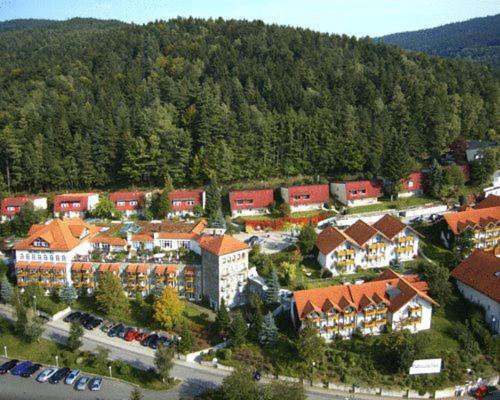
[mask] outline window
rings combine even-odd
[[[414,184],[412,180],[409,180],[408,183],[408,187],[411,188],[415,185]]]
[[[37,238],[33,243],[34,246],[37,247],[48,247],[48,243],[44,240],[40,238]]]
[[[194,205],[195,202],[193,200],[189,200],[188,199],[187,204],[191,206]]]
[[[62,261],[65,261],[66,260],[66,256],[64,255],[61,256]]]
[[[22,252],[20,255],[20,260],[23,260],[24,258],[24,256]]]
[[[56,255],[55,258],[56,261],[59,261],[59,255]]]
[[[40,262],[42,258],[42,257],[40,253],[39,253],[37,257]]]
[[[54,259],[54,257],[52,253],[50,256],[50,260],[53,261]]]
[[[30,254],[28,254],[30,253],[26,254],[26,260],[30,260]]]
[[[15,211],[16,207],[10,206],[8,206],[7,209],[9,211]]]
[[[48,258],[46,253],[45,255],[44,253],[43,257],[44,261],[47,261]]]
[[[124,206],[125,205],[125,201],[117,201],[117,206]]]
[[[128,203],[132,206],[134,206],[138,205],[138,202],[136,200],[133,200]]]
[[[182,202],[178,200],[174,200],[173,202],[172,200],[172,205],[175,206],[179,206],[183,203]]]

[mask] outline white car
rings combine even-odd
[[[66,378],[64,382],[66,383],[64,384],[72,385],[80,375],[80,370],[71,370],[71,371]]]
[[[92,391],[98,391],[101,389],[102,383],[102,378],[98,376],[92,379],[91,380],[89,384],[89,389]]]
[[[48,368],[43,371],[37,376],[36,380],[41,383],[47,382],[50,377],[54,375],[57,371],[57,369],[55,368]]]
[[[84,391],[86,388],[90,380],[90,378],[86,376],[84,376],[79,379],[78,380],[75,386],[75,390],[80,391]]]

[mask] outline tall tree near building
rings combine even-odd
[[[391,196],[397,195],[401,179],[406,178],[411,171],[411,161],[409,156],[405,138],[403,132],[399,132],[393,129],[391,133],[387,147],[387,155],[383,167],[384,174],[391,182],[389,190]]]
[[[279,293],[280,287],[277,273],[275,268],[273,267],[269,278],[266,282],[267,284],[267,288],[265,296],[265,301],[268,306],[275,305],[279,303]]]
[[[158,348],[155,353],[154,362],[155,366],[157,370],[164,383],[170,379],[170,373],[173,366],[174,348],[161,345]]]
[[[82,342],[81,338],[83,337],[84,331],[82,326],[80,322],[78,321],[72,321],[70,325],[70,329],[69,334],[67,341],[66,346],[69,350],[73,352],[77,350],[82,346]]]
[[[214,176],[211,180],[207,188],[206,195],[206,199],[205,212],[208,218],[212,218],[216,217],[218,213],[222,210],[222,198],[221,189],[219,185],[216,177]]]
[[[107,195],[100,195],[99,201],[94,210],[92,210],[91,215],[96,218],[103,219],[108,219],[119,218],[121,217],[121,213],[117,211],[114,204]]]
[[[465,229],[457,235],[455,237],[453,245],[453,253],[457,262],[460,262],[470,255],[474,247],[474,241],[473,243],[474,233],[471,229]]]
[[[78,297],[75,287],[71,285],[66,285],[60,290],[59,297],[62,302],[68,305],[70,305],[74,303]]]
[[[298,237],[298,244],[302,254],[305,255],[309,254],[314,248],[317,236],[316,230],[312,221],[302,227]]]
[[[23,236],[27,234],[32,225],[42,222],[44,215],[44,210],[35,210],[33,202],[29,201],[22,206],[20,212],[13,219],[10,223],[11,229],[15,234],[19,236]]]
[[[181,322],[184,308],[184,303],[179,298],[176,290],[170,287],[166,287],[161,296],[156,299],[154,305],[154,318],[165,330],[170,330]]]
[[[123,289],[123,287],[119,277],[111,273],[104,273],[99,276],[97,288],[95,294],[96,303],[99,310],[107,316],[112,317],[121,317],[128,314],[130,311],[130,303]]]
[[[2,277],[0,283],[0,296],[3,303],[10,303],[13,293],[13,288],[6,275],[7,274],[2,274]]]
[[[262,345],[267,346],[271,346],[275,344],[278,338],[278,329],[275,323],[273,315],[270,311],[264,318],[260,331],[259,341]]]
[[[226,336],[228,334],[231,321],[225,302],[224,298],[222,298],[220,304],[216,317],[215,322],[215,328],[218,334],[222,336]]]
[[[16,322],[15,324],[16,330],[23,340],[29,343],[36,341],[40,338],[43,332],[43,326],[39,318],[36,314],[35,310],[29,307],[25,307],[23,304],[17,304],[15,308],[16,314]]]
[[[307,371],[311,367],[313,362],[316,363],[320,363],[324,355],[325,346],[325,342],[318,334],[315,327],[311,322],[306,320],[304,328],[300,332],[297,341],[297,348],[300,358],[304,361]]]
[[[185,354],[189,353],[192,349],[194,343],[194,339],[191,328],[190,328],[189,324],[185,319],[182,324],[182,329],[180,335],[180,340],[178,344],[178,351],[183,354]]]
[[[242,345],[246,341],[247,327],[245,320],[241,311],[236,311],[236,312],[231,323],[230,330],[230,336],[231,342],[234,347],[238,347]]]
[[[427,177],[428,185],[430,193],[433,197],[439,198],[441,196],[442,190],[444,183],[444,171],[441,165],[434,159],[431,166],[429,173]]]

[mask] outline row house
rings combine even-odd
[[[360,219],[343,231],[334,227],[330,226],[323,230],[317,237],[316,246],[319,250],[317,259],[323,269],[330,271],[333,275],[353,273],[358,268],[366,269],[371,268],[381,268],[389,265],[392,260],[407,261],[417,256],[420,234],[408,225],[391,215],[386,214],[371,226]]]
[[[451,276],[455,279],[459,290],[466,299],[482,307],[485,313],[485,319],[492,332],[496,334],[500,333],[500,258],[491,252],[486,252],[477,248],[470,256],[463,261],[451,272]]]
[[[273,189],[259,189],[255,190],[249,190],[231,191],[229,194],[229,198],[231,213],[233,218],[240,216],[257,215],[269,214],[271,206],[274,200],[274,193]]]
[[[66,268],[66,264],[62,263],[44,263],[32,261],[24,261],[15,263],[15,272],[18,286],[22,292],[27,285],[39,285],[48,293],[53,290],[57,290],[68,284],[68,278]]]
[[[330,199],[328,185],[326,184],[322,184],[320,185],[308,185],[284,187],[280,189],[282,198],[284,202],[289,204],[292,212],[320,209],[324,207],[324,205],[328,203]]]
[[[44,264],[51,265],[65,266],[66,282],[71,282],[71,262],[75,259],[87,257],[91,249],[90,239],[94,237],[100,230],[100,228],[86,223],[80,219],[55,219],[45,224],[36,224],[31,227],[26,238],[19,242],[14,247],[16,264],[26,262],[34,263],[38,265]]]
[[[120,211],[125,217],[129,217],[133,215],[141,214],[142,210],[141,208],[144,204],[146,200],[151,197],[151,193],[147,193],[138,191],[120,191],[116,192],[110,193],[109,198],[114,205],[117,211]]]
[[[432,306],[438,304],[427,294],[428,288],[427,283],[419,280],[417,275],[402,276],[389,269],[372,281],[359,284],[341,285],[297,291],[293,292],[292,300],[291,315],[293,323],[299,329],[309,323],[315,327],[318,335],[329,341],[338,337],[348,339],[358,329],[363,335],[376,335],[386,331],[389,326],[393,331],[408,330],[413,333],[424,330],[430,329],[432,316]]]
[[[373,204],[378,203],[378,198],[383,195],[383,187],[381,181],[360,180],[354,181],[332,182],[330,185],[330,189],[333,197],[345,206],[355,206]]]
[[[28,202],[32,202],[35,210],[47,210],[47,197],[25,196],[17,196],[15,197],[6,197],[0,201],[0,222],[8,221],[13,219],[13,217],[20,213],[22,207]]]
[[[202,190],[174,190],[169,193],[169,199],[171,207],[171,211],[168,216],[186,216],[194,214],[195,207],[199,206],[203,209],[205,209],[206,197],[206,192]]]
[[[474,247],[478,249],[482,249],[486,251],[500,251],[500,206],[491,207],[475,209],[467,209],[461,212],[449,213],[444,214],[444,219],[443,228],[441,232],[441,239],[446,247],[452,248],[456,236],[460,235],[463,231],[468,230],[473,231],[473,237]]]
[[[95,209],[99,201],[99,195],[96,193],[74,193],[72,194],[63,194],[55,196],[54,201],[54,216],[64,218],[84,218],[88,212],[90,212]]]

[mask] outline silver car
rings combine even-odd
[[[80,370],[71,370],[64,382],[67,384],[71,385],[74,384],[74,383],[79,376],[80,374]]]
[[[53,376],[57,371],[57,369],[55,368],[48,368],[43,371],[37,376],[36,380],[41,383],[47,382],[49,378]]]
[[[86,376],[83,376],[79,378],[75,386],[75,390],[80,391],[84,391],[86,388],[90,380],[90,378]]]
[[[101,389],[102,383],[102,377],[96,377],[92,379],[89,384],[89,389],[92,391],[98,391]]]

